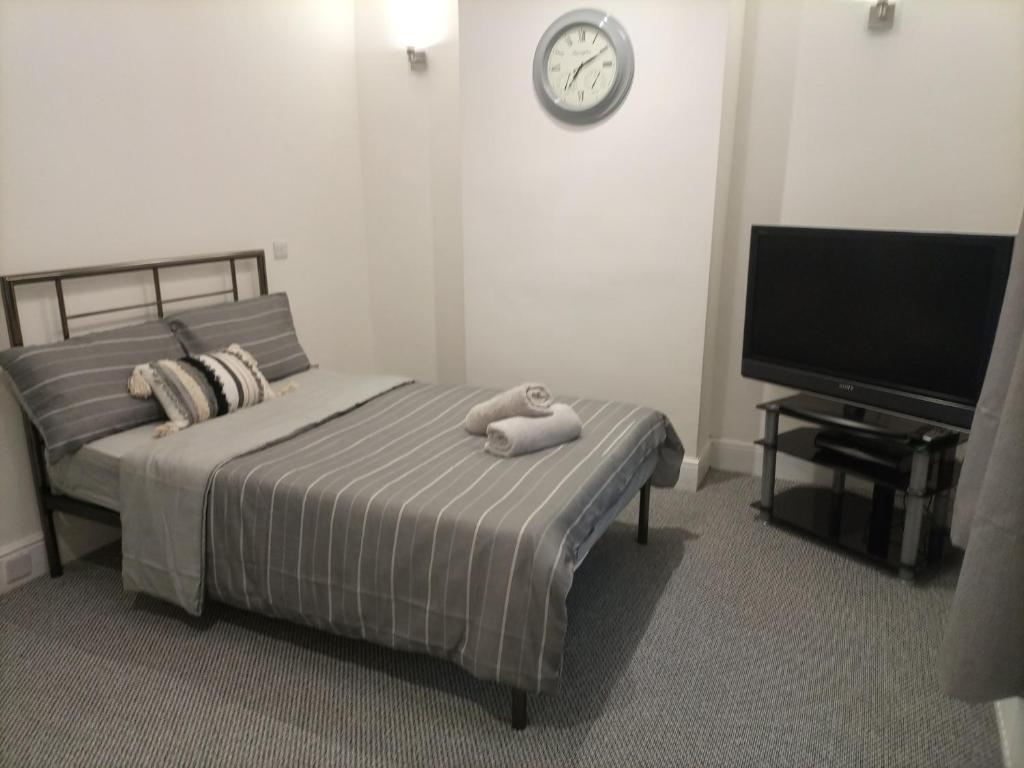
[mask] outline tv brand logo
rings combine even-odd
[[[839,389],[845,391],[850,392],[854,391],[854,385],[845,383],[841,383],[837,385]]]

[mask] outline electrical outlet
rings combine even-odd
[[[22,554],[8,559],[5,565],[5,578],[8,585],[27,578],[32,575],[32,562],[31,553],[27,552]]]
[[[273,241],[273,254],[275,260],[286,260],[288,257],[288,246],[286,241]]]

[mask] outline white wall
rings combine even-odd
[[[695,448],[700,458],[698,478],[702,480],[711,463],[711,434],[713,429],[715,376],[719,354],[718,320],[722,281],[722,255],[726,246],[732,185],[733,159],[744,43],[746,0],[729,0],[730,10],[723,89],[723,105],[715,195],[715,202],[706,319],[706,329],[702,373],[698,436]]]
[[[1,0],[0,19],[0,271],[7,272],[242,247],[268,247],[275,238],[289,241],[291,260],[269,262],[271,287],[292,294],[300,335],[316,359],[337,368],[402,370],[423,378],[496,385],[540,377],[561,391],[644,402],[669,412],[688,446],[688,466],[710,438],[715,463],[748,471],[757,467],[750,441],[761,431],[753,404],[779,391],[738,376],[748,235],[752,222],[1012,232],[1024,198],[1024,6],[1008,1],[902,0],[892,34],[866,33],[866,3],[835,0],[620,0],[604,7],[624,21],[637,49],[637,80],[622,109],[596,128],[567,129],[538,108],[529,79],[534,48],[544,28],[573,2],[462,0],[460,36],[455,0],[429,0],[447,16],[447,32],[428,46],[429,70],[410,72],[383,0],[133,3],[110,0]],[[5,392],[0,397],[0,483],[13,494],[0,514],[0,554],[39,538],[16,408]],[[52,334],[56,323],[39,315],[33,326]]]
[[[357,80],[359,85],[360,129],[367,239],[371,279],[370,290],[377,366],[381,371],[403,373],[430,381],[437,377],[433,251],[433,231],[430,178],[429,113],[423,107],[428,104],[430,81],[424,74],[412,73],[404,54],[391,40],[389,3],[378,0],[356,0],[355,11]]]
[[[464,384],[466,377],[462,210],[462,154],[460,56],[458,21],[458,0],[432,0],[445,6],[449,27],[448,37],[429,48],[429,77],[431,81],[430,124],[431,193],[434,225],[434,263],[435,311],[438,378],[442,383]]]
[[[199,0],[170,3],[129,3],[106,0],[6,1],[0,10],[0,274],[240,248],[269,248],[272,240],[288,240],[290,260],[269,262],[270,288],[290,293],[300,337],[316,361],[341,369],[366,370],[374,367],[369,305],[351,1],[306,2]],[[0,519],[0,555],[38,540],[38,528],[17,409],[5,389],[0,396],[0,486],[5,490]],[[89,542],[72,534],[71,549],[87,549]]]
[[[697,448],[701,377],[730,3],[657,0],[605,3],[603,8],[623,22],[637,54],[634,86],[620,109],[600,125],[574,129],[552,119],[538,103],[531,85],[532,60],[538,40],[554,18],[579,3],[463,0],[460,19],[463,158],[463,216],[467,379],[474,384],[502,386],[525,380],[542,380],[559,392],[640,402],[666,411],[691,453]]]
[[[464,334],[462,322],[461,196],[459,118],[457,0],[418,0],[419,12],[410,7],[410,0],[355,0],[355,30],[362,161],[374,336],[378,370],[407,374],[424,380],[460,383],[464,380]],[[414,23],[426,15],[437,39],[428,39],[428,70],[411,72],[400,36],[407,27],[415,39],[417,25],[398,23],[408,14]]]
[[[759,468],[750,442],[762,429],[753,405],[781,390],[742,379],[739,372],[750,225],[755,223],[974,232],[1014,233],[1024,204],[1024,3],[988,0],[966,3],[953,0],[904,0],[898,4],[896,29],[883,35],[866,31],[866,3],[812,0],[763,0],[748,2],[729,216],[722,266],[723,280],[717,319],[719,339],[712,414],[715,464],[745,471]]]

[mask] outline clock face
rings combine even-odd
[[[615,18],[595,9],[579,9],[565,14],[555,20],[542,35],[535,52],[533,63],[533,78],[534,88],[542,106],[555,118],[564,122],[580,125],[596,123],[607,117],[621,105],[631,86],[634,70],[633,49],[626,31]]]
[[[575,112],[589,109],[603,101],[616,83],[618,64],[616,51],[609,37],[596,26],[581,23],[563,30],[554,43],[547,58],[546,75],[548,84],[558,103],[565,109]]]

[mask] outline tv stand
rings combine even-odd
[[[899,572],[903,578],[913,579],[926,563],[942,558],[948,533],[952,491],[956,485],[956,448],[966,437],[963,432],[806,394],[801,394],[759,404],[765,415],[764,438],[755,442],[764,448],[760,500],[754,504],[769,522],[791,529]],[[776,493],[776,463],[779,452],[832,470],[832,488],[798,486]],[[873,488],[871,499],[846,490],[847,476],[868,480]],[[782,415],[809,424],[779,433],[779,421]],[[904,499],[903,509],[896,506],[897,493]]]

